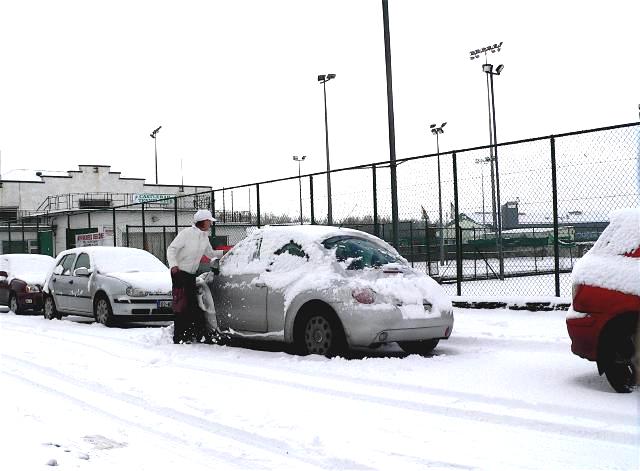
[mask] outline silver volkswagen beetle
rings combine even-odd
[[[54,267],[47,277],[44,290],[44,317],[48,319],[60,318],[64,314],[69,314],[93,317],[99,322],[107,326],[113,325],[117,320],[144,321],[173,319],[170,272],[166,266],[153,255],[145,251],[133,248],[117,247],[85,247],[63,251],[58,256]]]
[[[302,354],[337,355],[354,346],[373,347],[397,341],[405,352],[424,354],[431,352],[441,339],[447,339],[451,334],[454,322],[451,301],[438,284],[426,275],[413,269],[395,249],[381,239],[360,231],[326,226],[269,226],[254,231],[220,259],[211,260],[211,272],[202,275],[213,295],[219,328],[231,336],[267,339],[294,344]]]

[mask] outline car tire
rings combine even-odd
[[[18,315],[22,314],[24,312],[23,308],[19,305],[17,297],[15,293],[11,293],[9,297],[9,309]]]
[[[398,342],[399,345],[405,353],[412,354],[427,355],[431,354],[438,344],[440,339],[429,339],[431,340],[412,341]]]
[[[105,295],[100,295],[95,298],[94,305],[94,317],[96,321],[108,327],[114,326],[113,312],[110,303],[108,299]]]
[[[44,301],[43,314],[45,319],[51,320],[56,319],[61,320],[62,316],[57,310],[53,296],[45,295]]]
[[[334,314],[315,310],[304,314],[300,321],[297,338],[297,351],[303,355],[316,354],[328,357],[338,356],[344,354],[347,349],[347,344],[345,335],[341,323]]]
[[[636,346],[634,340],[636,333],[635,329],[620,329],[613,335],[609,339],[605,354],[605,359],[603,363],[603,369],[608,381],[614,390],[619,393],[627,393],[632,392],[634,388],[638,383],[638,364],[635,363],[636,359]]]

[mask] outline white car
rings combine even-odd
[[[109,326],[120,320],[136,321],[173,320],[172,301],[172,285],[169,269],[158,259],[148,252],[134,248],[116,247],[84,247],[64,251],[58,255],[54,270],[48,275],[44,290],[44,316],[48,319],[60,318],[64,314],[69,314],[92,317],[102,324]]]

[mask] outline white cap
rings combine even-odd
[[[194,215],[194,219],[193,217],[194,223],[195,223],[206,220],[210,220],[212,222],[216,222],[216,219],[214,219],[210,211],[205,209],[199,209]]]

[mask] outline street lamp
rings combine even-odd
[[[437,146],[437,155],[438,177],[438,192],[439,210],[440,232],[440,265],[443,266],[444,264],[444,226],[442,214],[442,204],[441,181],[440,156],[439,145],[439,135],[444,133],[443,127],[448,123],[444,122],[439,127],[435,124],[431,124],[430,127],[432,134],[436,136]]]
[[[298,166],[299,186],[299,193],[300,223],[302,226],[303,222],[302,203],[301,177],[301,162],[305,160],[306,156],[299,157],[297,156],[293,156],[293,160],[297,162],[298,162]]]
[[[158,172],[157,151],[157,145],[156,136],[162,126],[160,126],[153,130],[150,135],[154,140],[155,160],[155,183],[158,184]]]
[[[328,200],[327,217],[327,224],[331,226],[333,222],[332,215],[332,207],[331,184],[330,164],[329,151],[328,128],[327,108],[326,91],[326,82],[336,78],[336,74],[327,74],[325,75],[318,75],[317,80],[323,85],[324,101],[325,134],[326,153],[327,173],[327,196]]]

